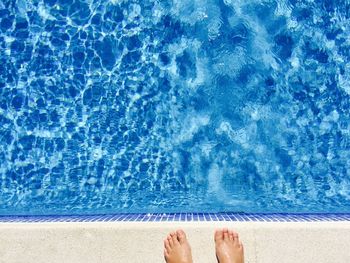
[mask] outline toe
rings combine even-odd
[[[239,238],[239,237],[238,233],[237,233],[233,231],[233,238],[236,240],[240,239]]]
[[[233,231],[230,231],[228,232],[229,236],[229,239],[232,243],[234,240],[234,235]]]
[[[167,252],[170,252],[171,246],[170,248],[170,244],[167,238],[166,240],[165,238],[164,243],[164,247]]]
[[[240,242],[240,251],[241,249],[243,256],[244,254],[244,248],[243,243]]]
[[[171,247],[174,245],[173,240],[171,235],[172,234],[168,235],[167,239],[170,246]]]
[[[176,232],[177,234],[177,238],[178,240],[182,245],[185,241],[186,243],[186,236],[185,232],[181,229],[180,229]]]
[[[223,230],[224,240],[229,240],[229,233],[227,228],[224,228]]]
[[[174,245],[178,244],[179,243],[177,234],[174,232],[174,234],[172,236],[172,241]]]
[[[240,244],[240,240],[238,234],[234,235],[234,243],[235,245],[239,245]]]
[[[214,239],[216,242],[219,241],[223,240],[223,231],[221,230],[216,230],[214,235]]]
[[[238,233],[232,230],[233,236],[236,237],[238,236]]]

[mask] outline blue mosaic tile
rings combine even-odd
[[[49,216],[0,216],[0,223],[26,222],[29,223],[52,222],[175,222],[173,221],[182,222],[215,221],[225,221],[248,222],[315,222],[338,221],[350,221],[350,213],[334,214],[304,214],[306,213],[298,214],[289,214],[273,213],[269,214],[245,213],[169,213],[133,214],[96,215],[82,216],[77,215],[57,216],[53,215]]]

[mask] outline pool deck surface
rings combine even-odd
[[[163,239],[169,232],[179,228],[184,229],[191,245],[194,263],[216,263],[213,236],[215,228],[227,227],[238,232],[245,248],[245,263],[345,263],[350,262],[350,221],[326,222],[245,222],[220,221],[216,222],[82,222],[20,223],[0,223],[0,263],[7,263],[124,263],[159,263],[164,262],[163,253]]]

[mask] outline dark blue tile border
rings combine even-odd
[[[223,213],[152,213],[146,214],[134,213],[114,214],[84,215],[58,215],[36,216],[0,216],[0,223],[19,222],[170,222],[175,221],[179,222],[218,221],[261,222],[297,222],[340,221],[350,221],[350,213],[326,213],[322,214],[302,213],[297,214],[289,213],[232,213],[227,212]]]

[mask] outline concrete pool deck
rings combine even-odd
[[[180,228],[185,230],[192,248],[194,263],[212,263],[216,262],[213,238],[214,229],[225,227],[231,228],[239,232],[241,239],[244,244],[246,263],[345,263],[350,262],[350,221],[326,222],[229,222],[221,221],[219,222],[111,222],[62,223],[0,223],[0,263],[7,263],[113,263],[163,263],[163,239],[170,231]]]

